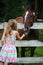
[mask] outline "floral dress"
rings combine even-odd
[[[2,48],[0,52],[0,61],[10,63],[15,63],[17,60],[17,52],[16,48],[15,43],[16,40],[14,36],[10,37],[12,38],[9,37],[5,38],[5,42],[3,46],[2,47]],[[12,44],[9,44],[6,42],[11,41]]]

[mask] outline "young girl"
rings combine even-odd
[[[16,37],[21,40],[21,38],[22,40],[24,36],[25,37],[24,33],[20,38],[20,36],[17,30],[17,24],[16,20],[11,19],[13,20],[9,20],[10,24],[8,22],[9,26],[8,24],[7,28],[4,32],[1,40],[3,45],[0,53],[0,65],[4,65],[4,61],[5,62],[9,63],[7,64],[14,63],[17,61],[17,51],[15,45]],[[12,21],[12,24],[11,22]]]

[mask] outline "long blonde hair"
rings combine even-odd
[[[9,35],[7,34],[11,35],[10,32],[11,34],[11,30],[17,30],[17,21],[15,19],[11,19],[8,21],[8,25],[5,33],[5,36]]]

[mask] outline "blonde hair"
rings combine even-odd
[[[11,19],[8,21],[8,25],[6,31],[5,36],[9,34],[10,35],[11,30],[17,30],[17,21],[15,19]]]

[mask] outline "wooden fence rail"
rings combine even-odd
[[[29,41],[25,40],[20,40],[22,41],[17,40],[15,46],[18,47],[43,47],[43,42],[36,40],[27,40]],[[1,42],[0,40],[0,47],[2,47]]]
[[[19,57],[18,56],[17,61],[16,63],[20,63],[19,64],[21,63],[24,64],[35,63],[43,63],[43,57]],[[6,65],[6,64],[5,63],[5,65]]]
[[[33,23],[33,26],[29,28],[32,29],[43,29],[43,23],[41,22],[42,23],[38,22],[34,22],[36,23]],[[0,29],[5,29],[7,26],[7,22],[3,22],[5,23],[0,23]],[[24,29],[24,24],[22,23],[17,23],[17,28],[20,29]]]
[[[20,64],[24,64],[35,63],[43,63],[43,57],[18,57],[17,60],[16,64],[19,63]],[[6,62],[4,65],[8,65]]]
[[[20,58],[21,57],[17,58],[17,62],[15,63],[21,63],[25,64],[30,63],[43,63],[43,57],[22,57]]]

